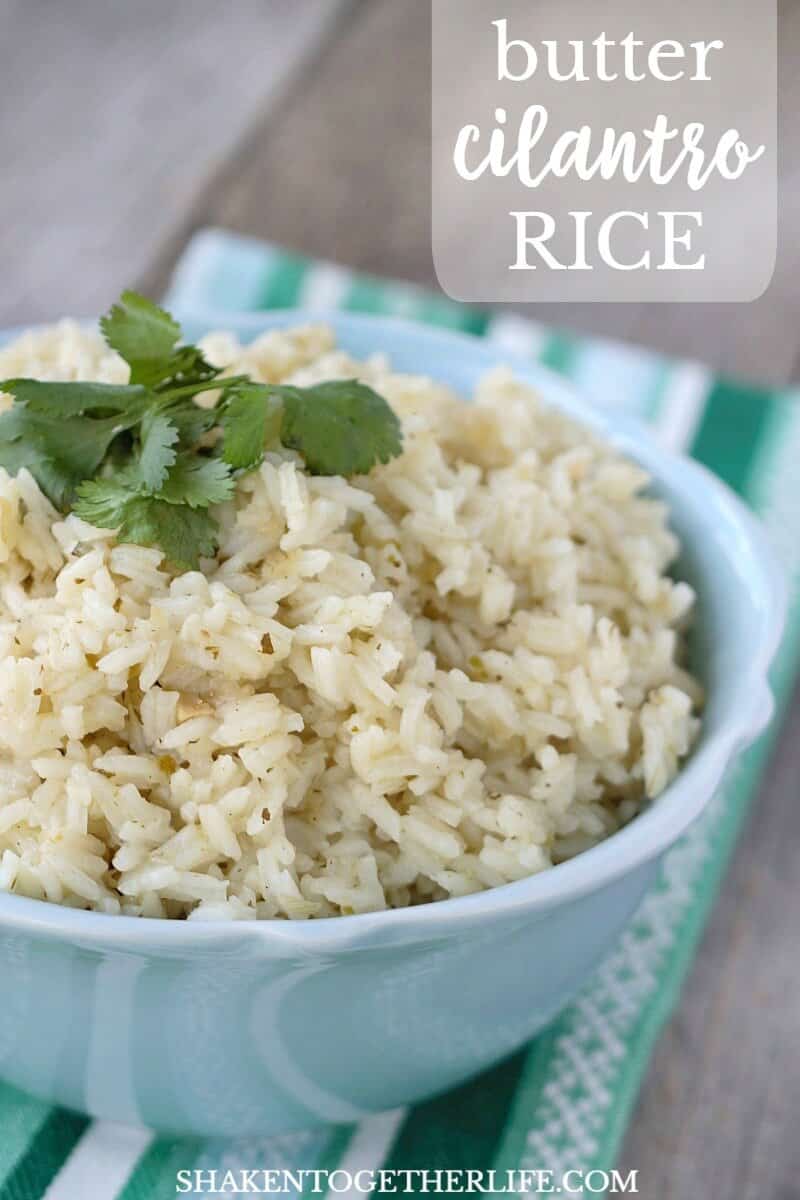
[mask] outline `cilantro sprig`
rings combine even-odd
[[[238,476],[259,467],[266,449],[280,444],[299,453],[312,474],[349,476],[364,473],[402,453],[402,434],[399,420],[384,398],[357,380],[330,381],[309,387],[257,383],[245,375],[225,376],[195,346],[182,343],[180,326],[169,313],[135,292],[126,291],[99,324],[105,340],[130,367],[129,383],[121,385],[86,381],[53,382],[22,378],[0,381],[0,391],[11,395],[15,403],[0,415],[0,465],[14,475],[25,466],[59,511],[73,511],[89,524],[115,530],[119,540],[159,548],[177,567],[195,567],[218,548],[218,527],[212,509],[232,496]],[[198,395],[214,391],[211,404],[198,404]]]

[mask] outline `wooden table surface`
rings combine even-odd
[[[128,5],[97,0],[0,0],[0,70],[6,102],[0,109],[0,154],[3,158],[0,325],[98,311],[130,282],[158,294],[191,231],[208,224],[222,225],[371,271],[435,285],[430,249],[429,172],[430,71],[429,0],[239,0],[223,6],[210,0],[144,0]],[[800,961],[797,948],[800,911],[800,703],[795,702],[679,1006],[660,1040],[622,1152],[620,1166],[638,1169],[645,1200],[792,1200],[800,1195]],[[619,336],[763,382],[782,385],[800,376],[800,141],[795,132],[800,76],[794,65],[800,44],[800,4],[789,2],[781,11],[781,238],[775,279],[764,296],[752,305],[530,306],[531,316],[578,331]]]

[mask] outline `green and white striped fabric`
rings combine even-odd
[[[554,1171],[612,1167],[656,1037],[675,1004],[749,804],[757,790],[780,719],[742,759],[700,823],[667,855],[661,876],[617,946],[575,1003],[542,1035],[508,1061],[453,1092],[406,1111],[389,1112],[350,1127],[243,1142],[154,1139],[148,1132],[92,1121],[51,1107],[0,1084],[0,1200],[165,1200],[175,1194],[177,1169],[334,1168],[546,1168]],[[800,658],[800,491],[796,479],[800,450],[800,396],[747,386],[714,376],[699,364],[670,361],[630,347],[560,334],[520,317],[465,308],[414,287],[355,275],[333,264],[312,262],[257,242],[210,229],[195,236],[178,267],[167,302],[178,310],[258,310],[299,305],[401,315],[479,334],[498,347],[529,354],[568,376],[591,401],[633,413],[649,421],[664,444],[691,452],[737,490],[763,518],[791,580],[791,606],[786,638],[772,677],[780,711],[785,707]]]

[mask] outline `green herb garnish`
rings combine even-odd
[[[131,367],[128,385],[12,379],[0,382],[0,391],[13,395],[14,405],[0,415],[0,465],[13,474],[25,466],[58,510],[71,511],[93,525],[116,530],[119,541],[159,547],[176,566],[193,567],[216,552],[218,528],[210,509],[232,496],[236,477],[259,466],[267,449],[281,444],[298,452],[313,475],[362,475],[402,451],[401,423],[384,398],[357,380],[330,381],[307,388],[256,383],[244,375],[223,377],[195,346],[182,344],[180,326],[167,312],[140,295],[127,290],[99,324],[105,340]],[[200,407],[195,397],[209,389],[217,393],[212,406]]]

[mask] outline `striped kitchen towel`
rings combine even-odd
[[[545,1033],[509,1060],[453,1092],[408,1110],[389,1112],[350,1127],[243,1142],[155,1139],[145,1131],[87,1121],[0,1085],[0,1200],[164,1200],[175,1195],[177,1170],[225,1171],[264,1168],[444,1168],[585,1170],[612,1166],[656,1038],[675,1004],[749,804],[757,791],[779,720],[741,760],[702,819],[667,855],[660,877],[619,942],[585,990]],[[800,658],[800,492],[796,479],[800,450],[800,397],[747,386],[716,377],[697,363],[673,362],[631,347],[556,333],[522,317],[467,308],[408,285],[364,277],[329,263],[312,262],[258,242],[211,230],[196,235],[177,268],[167,303],[181,315],[304,305],[400,315],[478,334],[492,341],[500,360],[505,349],[526,353],[566,375],[589,400],[637,415],[650,423],[664,445],[689,451],[727,481],[762,517],[790,579],[791,599],[786,638],[772,677],[780,713],[785,708]]]

